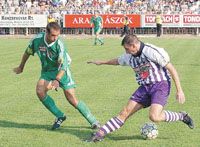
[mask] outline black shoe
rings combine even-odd
[[[183,114],[183,118],[182,122],[183,122],[188,125],[189,128],[192,129],[194,128],[194,124],[192,118],[185,112],[180,112]]]
[[[66,116],[62,116],[64,117],[60,117],[56,118],[56,119],[51,129],[54,130],[59,128],[62,123],[62,122],[66,120]]]
[[[91,125],[91,129],[99,129],[101,126],[101,124],[97,121]]]
[[[101,44],[102,45],[104,45],[103,41]]]
[[[89,142],[98,142],[103,141],[104,137],[99,135],[99,133],[97,132],[95,133],[93,133],[90,138],[89,138],[86,140],[84,141]]]

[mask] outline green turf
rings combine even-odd
[[[65,99],[61,89],[57,92],[51,91],[49,94],[53,97],[60,108],[67,114],[68,118],[59,130],[53,131],[49,130],[53,122],[54,118],[43,106],[37,98],[35,92],[35,86],[40,74],[40,64],[37,56],[31,58],[28,62],[24,70],[23,74],[19,75],[12,74],[12,68],[18,65],[29,39],[4,39],[0,38],[0,77],[1,81],[0,96],[0,147],[13,146],[17,147],[30,146],[38,147],[43,146],[53,146],[55,147],[68,146],[72,147],[77,146],[94,146],[94,144],[89,144],[82,141],[92,133],[87,122],[82,117]],[[143,140],[140,134],[140,128],[142,124],[149,121],[148,116],[148,109],[144,109],[128,120],[122,129],[107,136],[103,142],[95,144],[95,146],[110,147],[120,146],[143,147],[147,146],[174,147],[196,147],[200,146],[200,119],[199,115],[200,109],[200,88],[199,84],[200,80],[199,76],[200,74],[200,43],[199,38],[184,39],[180,38],[141,38],[145,42],[151,43],[165,48],[169,53],[172,61],[180,75],[182,84],[186,97],[186,103],[182,105],[178,104],[175,99],[175,90],[173,85],[168,104],[166,109],[177,111],[184,110],[189,112],[193,118],[196,126],[194,130],[191,130],[181,122],[171,123],[161,123],[158,125],[159,129],[159,135],[157,139],[150,141]],[[90,39],[66,39],[65,42],[68,47],[69,53],[72,58],[72,72],[78,86],[76,90],[78,98],[85,101],[102,124],[110,118],[116,115],[123,107],[127,102],[131,94],[137,87],[132,69],[125,67],[86,65],[87,61],[99,59],[108,59],[117,57],[124,52],[120,44],[120,38],[114,38],[110,39],[105,39],[105,46],[92,46],[94,40]]]

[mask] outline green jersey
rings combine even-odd
[[[53,42],[50,44],[47,43],[45,39],[46,37],[46,33],[42,32],[37,35],[36,36],[30,43],[27,48],[25,52],[30,55],[34,55],[36,52],[39,57],[41,62],[42,70],[42,72],[53,71],[65,70],[66,71],[71,61],[71,60],[65,48],[63,43],[59,38],[54,42]]]
[[[94,24],[94,28],[97,28],[102,27],[103,21],[102,17],[101,16],[95,17],[93,16],[90,21],[90,23],[93,23]]]

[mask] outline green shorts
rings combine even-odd
[[[72,89],[70,88],[75,88],[76,86],[76,85],[72,77],[71,72],[69,68],[67,68],[67,72],[66,70],[63,76],[60,81],[60,86],[63,90]],[[48,71],[46,72],[42,71],[41,74],[40,79],[45,79],[43,80],[50,81],[55,80],[56,77],[58,73],[58,71]]]
[[[99,34],[101,32],[102,28],[100,27],[95,27],[94,29],[94,33],[97,34]]]

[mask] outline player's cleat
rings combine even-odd
[[[101,124],[97,121],[91,125],[91,128],[94,129],[99,129],[101,126]]]
[[[104,45],[103,41],[101,44],[102,45]]]
[[[53,130],[58,129],[63,122],[64,121],[66,120],[66,116],[62,116],[64,117],[60,117],[56,118],[56,119],[51,129]]]
[[[89,142],[98,142],[103,141],[104,137],[102,136],[97,132],[95,133],[93,133],[90,138],[89,138],[86,140],[84,141]]]
[[[194,128],[194,124],[192,118],[188,115],[189,114],[185,112],[181,112],[183,115],[183,120],[182,121],[186,124],[187,124],[189,128],[193,129]]]

